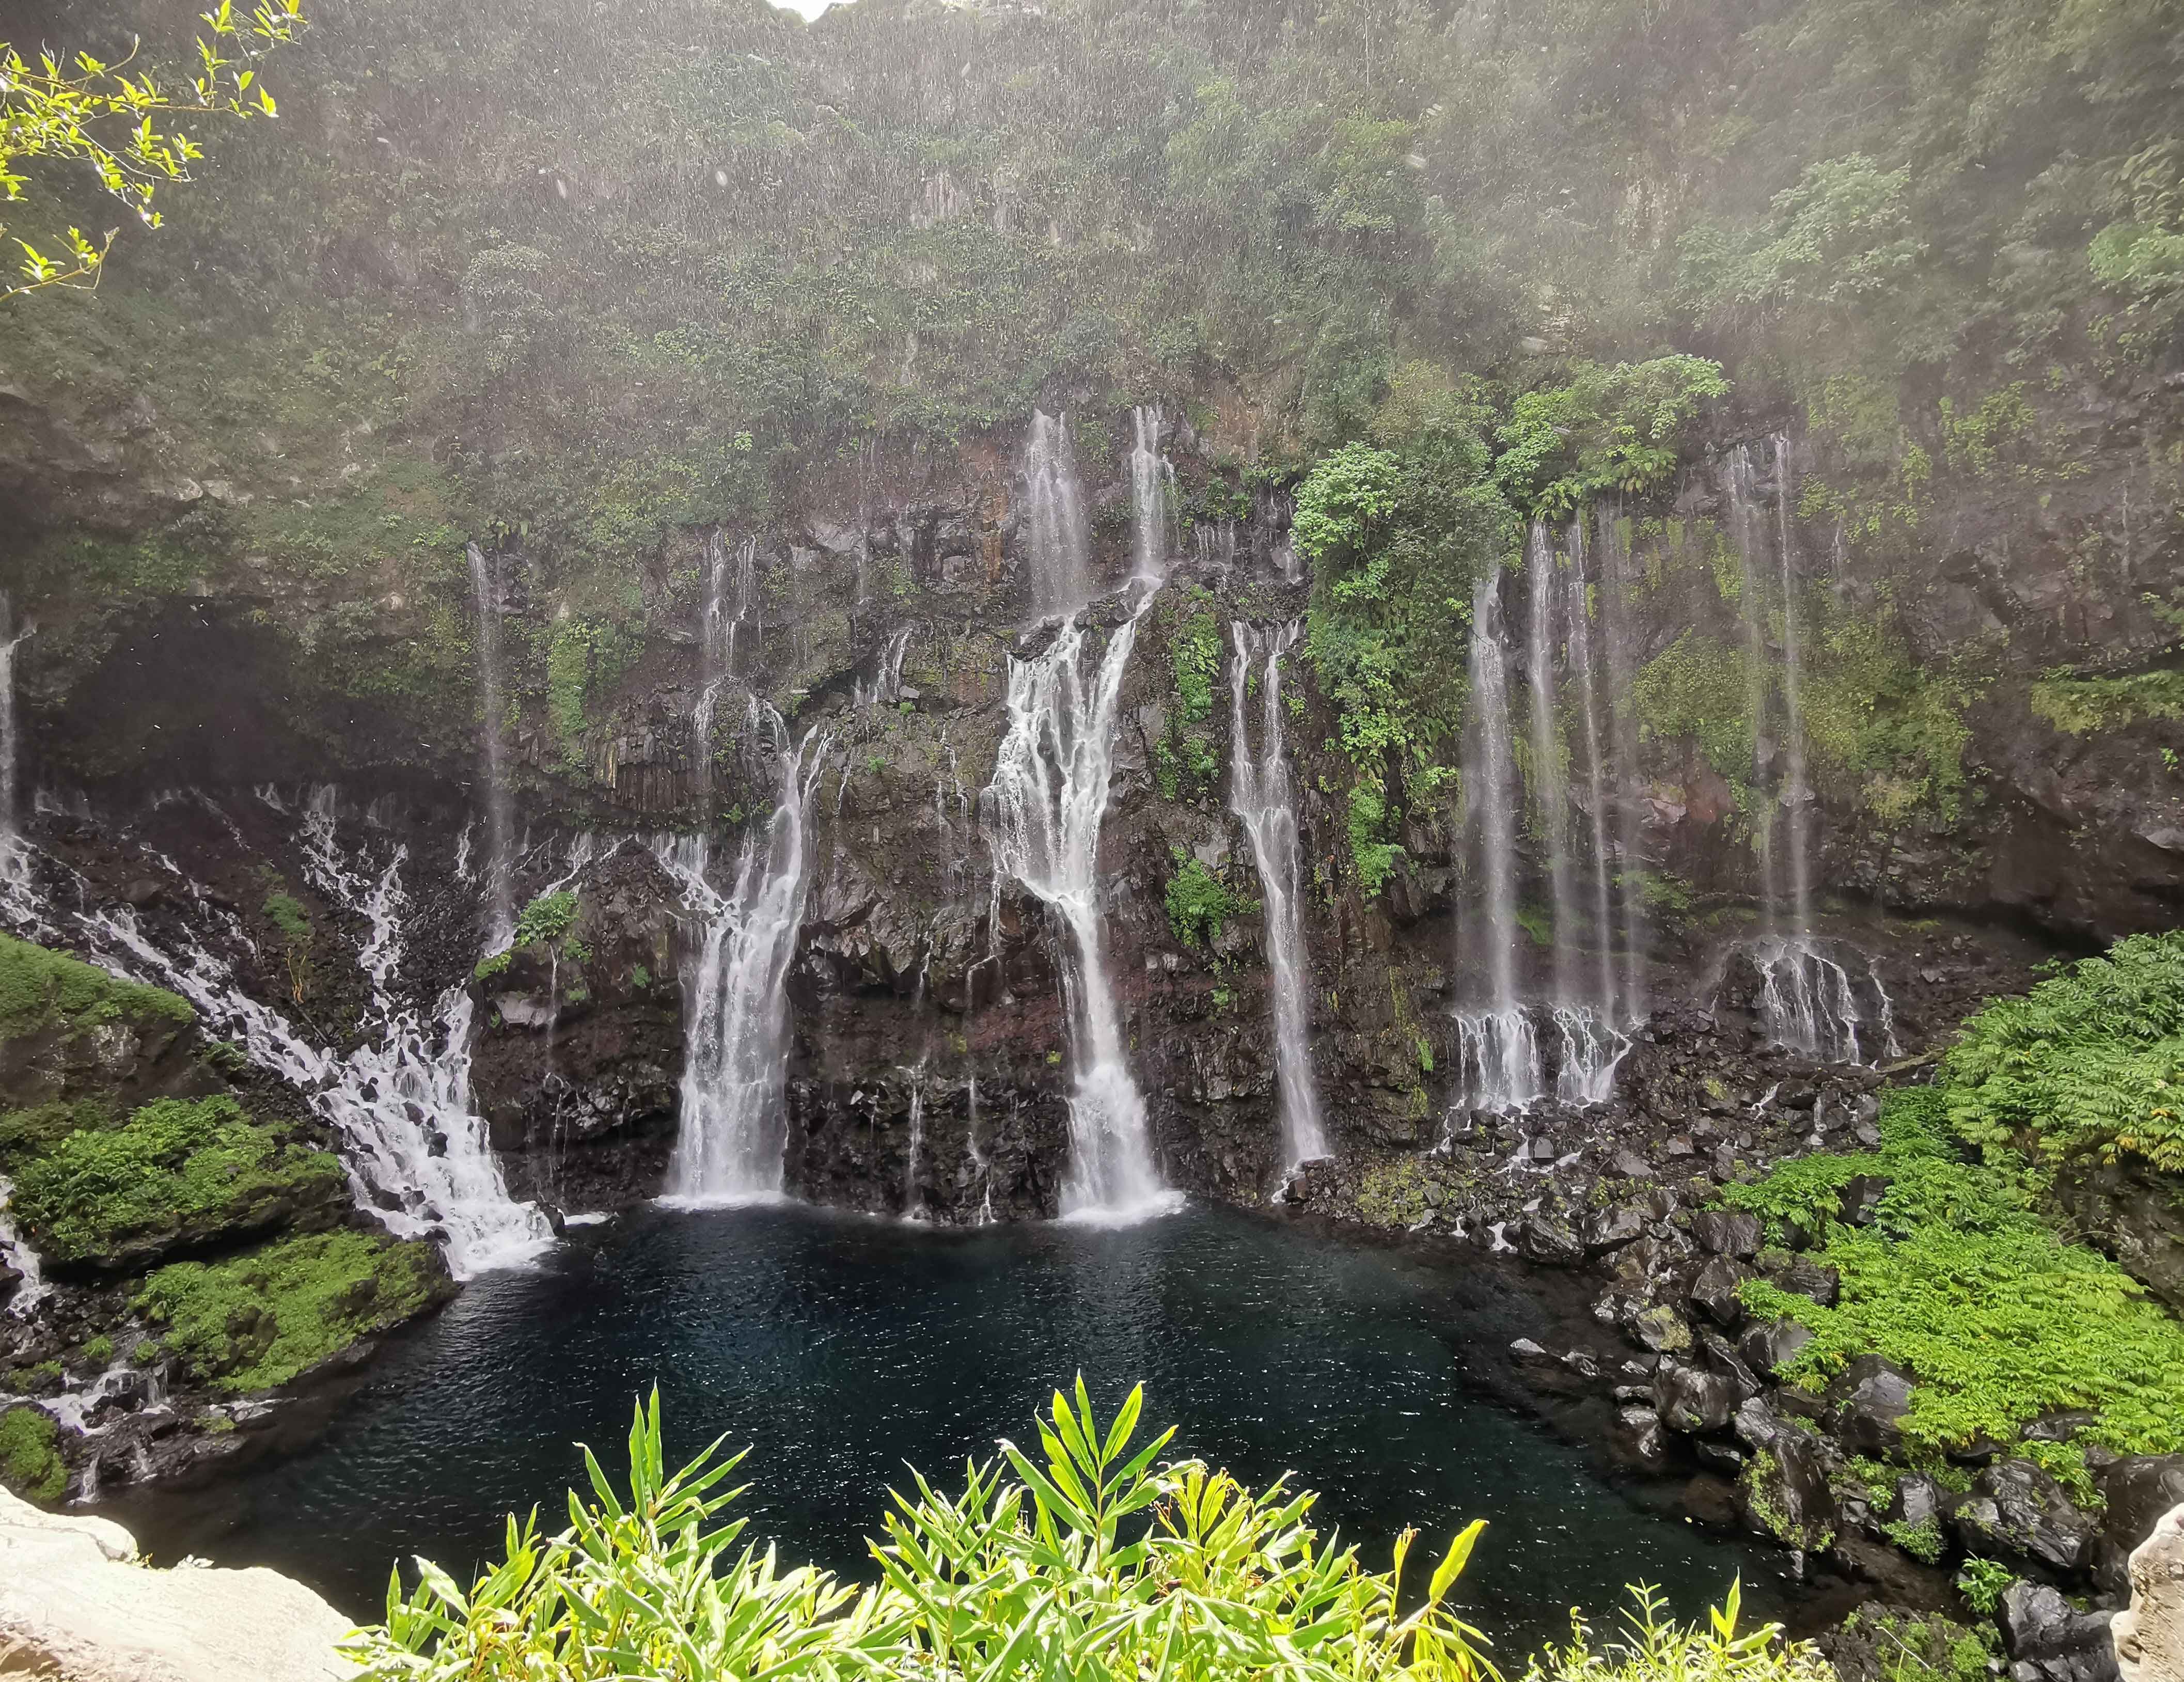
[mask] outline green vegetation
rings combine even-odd
[[[399,1324],[437,1299],[443,1277],[432,1245],[420,1241],[394,1242],[356,1230],[291,1236],[238,1256],[212,1262],[183,1262],[164,1266],[149,1275],[131,1306],[165,1329],[162,1343],[192,1379],[234,1394],[281,1385],[371,1333]]]
[[[666,1460],[657,1393],[637,1408],[628,1441],[628,1484],[618,1489],[586,1448],[589,1496],[569,1492],[567,1529],[542,1537],[536,1518],[507,1520],[504,1557],[465,1587],[423,1560],[413,1590],[393,1573],[384,1624],[364,1629],[347,1646],[369,1682],[489,1682],[544,1674],[642,1674],[671,1682],[754,1674],[853,1682],[916,1675],[1006,1676],[1028,1670],[1098,1682],[1160,1675],[1187,1682],[1483,1682],[1495,1675],[1480,1636],[1446,1605],[1484,1526],[1460,1530],[1423,1585],[1405,1574],[1416,1532],[1404,1532],[1388,1571],[1374,1573],[1310,1523],[1317,1497],[1277,1484],[1256,1492],[1197,1461],[1159,1462],[1172,1430],[1138,1442],[1140,1390],[1103,1427],[1079,1378],[1072,1398],[1056,1392],[1034,1454],[1004,1440],[998,1460],[967,1465],[961,1493],[945,1494],[914,1470],[869,1545],[878,1581],[853,1585],[810,1566],[782,1569],[772,1548],[743,1540],[744,1521],[720,1518],[737,1492],[719,1490],[743,1461],[713,1445],[678,1470]],[[1741,1632],[1736,1588],[1701,1629],[1669,1623],[1658,1596],[1640,1588],[1625,1640],[1596,1649],[1585,1625],[1534,1661],[1525,1682],[1825,1682],[1831,1674],[1814,1648],[1780,1641],[1778,1626]]]
[[[306,908],[287,888],[276,872],[268,866],[265,872],[272,883],[260,911],[273,927],[290,983],[292,998],[298,1004],[306,999],[309,988],[314,930]]]
[[[1222,642],[1218,624],[1212,610],[1212,599],[1201,587],[1190,583],[1176,594],[1169,636],[1171,665],[1180,722],[1185,727],[1204,721],[1212,712],[1214,687],[1220,672]]]
[[[516,948],[538,943],[548,944],[564,939],[572,929],[579,910],[579,895],[571,889],[539,895],[526,905],[516,920],[512,942]]]
[[[2032,711],[2059,729],[2074,735],[2087,735],[2120,729],[2143,720],[2184,720],[2184,671],[2160,669],[2123,677],[2078,678],[2058,676],[2034,683],[2029,697]]]
[[[54,1420],[40,1408],[20,1406],[0,1411],[0,1483],[25,1500],[47,1504],[58,1501],[67,1491],[67,1468],[59,1454],[58,1429]]]
[[[299,0],[263,0],[238,20],[230,0],[199,16],[204,29],[187,70],[172,77],[131,69],[135,53],[112,65],[83,52],[71,57],[44,47],[30,61],[14,46],[0,42],[0,200],[17,203],[27,198],[23,167],[56,164],[81,166],[103,192],[120,201],[143,227],[158,228],[164,219],[153,203],[163,186],[190,180],[189,165],[205,155],[197,141],[183,130],[162,127],[176,116],[216,114],[237,119],[276,114],[273,95],[259,79],[259,63],[275,48],[293,40],[304,25]],[[14,242],[24,253],[20,281],[0,284],[0,299],[47,287],[94,287],[119,230],[98,238],[69,225],[50,259],[18,236]],[[160,92],[187,75],[190,92],[179,97]]]
[[[1841,1274],[1840,1301],[1830,1308],[1759,1278],[1743,1286],[1744,1302],[1756,1317],[1794,1318],[1814,1336],[1782,1369],[1788,1380],[1817,1390],[1857,1356],[1876,1351],[1917,1375],[1903,1429],[1907,1444],[1930,1454],[1983,1438],[2012,1443],[2023,1425],[2046,1413],[2079,1407],[2098,1412],[2082,1437],[2126,1452],[2165,1453],[2184,1449],[2184,1328],[2113,1262],[2058,1234],[2036,1211],[2036,1189],[2021,1172],[1965,1161],[1947,1129],[1952,1095],[1932,1088],[1895,1090],[1883,1104],[1880,1149],[1870,1153],[1812,1156],[1783,1164],[1762,1180],[1726,1189],[1724,1201],[1761,1215],[1778,1239],[1789,1222],[1815,1236],[1814,1258]],[[1869,1226],[1846,1226],[1836,1214],[1841,1187],[1862,1174],[1889,1181]]]
[[[1172,932],[1178,943],[1190,947],[1210,947],[1217,943],[1231,919],[1256,912],[1258,903],[1234,894],[1223,879],[1195,857],[1177,848],[1177,867],[1166,888],[1166,904]]]
[[[2049,1159],[2085,1153],[2107,1161],[2134,1156],[2170,1172],[2184,1172],[2184,933],[2136,936],[2016,997],[1994,1001],[1970,1020],[1942,1065],[1948,1121],[1959,1134],[2006,1158],[2010,1146],[2032,1142]]]
[[[1593,500],[1619,493],[1642,493],[1663,482],[1675,470],[1686,426],[1706,404],[1726,395],[1730,388],[1719,364],[1693,356],[1671,355],[1638,365],[1619,364],[1609,368],[1581,359],[1570,365],[1565,382],[1520,393],[1511,405],[1509,420],[1495,432],[1503,449],[1495,465],[1494,477],[1513,507],[1525,513],[1564,518]]]
[[[0,934],[0,1039],[21,1038],[52,1030],[70,1034],[131,1018],[170,1029],[192,1025],[196,1014],[187,1001],[164,990],[122,980],[97,967],[8,935]]]
[[[1998,1562],[1975,1557],[1966,1559],[1955,1579],[1968,1604],[1982,1616],[1992,1616],[2000,1603],[2001,1595],[2016,1578],[2016,1573]]]
[[[25,1161],[4,1158],[13,1180],[12,1211],[41,1253],[56,1261],[109,1263],[137,1259],[186,1242],[248,1228],[337,1197],[344,1181],[341,1165],[332,1154],[284,1143],[278,1130],[253,1122],[233,1098],[218,1094],[196,1102],[166,1098],[142,1106],[119,1128],[72,1131]]]
[[[1991,1626],[1975,1631],[1938,1614],[1924,1617],[1861,1608],[1845,1621],[1845,1634],[1854,1637],[1862,1634],[1873,1646],[1882,1682],[1981,1682],[1992,1674],[1989,1668],[1998,1644]],[[1967,1572],[1975,1566],[2002,1572],[2006,1583],[2012,1573],[1989,1561],[1968,1561]],[[1980,1609],[1983,1617],[1992,1615],[1992,1605]]]

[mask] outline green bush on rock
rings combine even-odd
[[[17,1406],[0,1412],[0,1483],[25,1499],[40,1503],[56,1502],[66,1493],[68,1473],[58,1451],[56,1422],[40,1408]]]
[[[171,1027],[185,1027],[195,1022],[195,1011],[186,1000],[164,990],[120,979],[93,966],[8,935],[0,934],[0,1039],[17,1039],[53,1028],[73,1033],[113,1023],[131,1016],[149,1018]]]
[[[1366,1570],[1353,1547],[1327,1545],[1308,1521],[1317,1497],[1277,1484],[1256,1492],[1195,1460],[1155,1463],[1173,1431],[1135,1442],[1142,1394],[1135,1390],[1103,1429],[1080,1378],[1072,1399],[1056,1392],[1035,1456],[1003,1441],[1000,1462],[967,1465],[961,1492],[947,1495],[915,1473],[870,1546],[879,1581],[847,1585],[814,1567],[780,1568],[772,1549],[740,1541],[743,1521],[714,1523],[735,1492],[715,1493],[743,1457],[717,1458],[718,1443],[673,1472],[663,1456],[658,1395],[638,1406],[630,1434],[628,1490],[616,1490],[588,1449],[584,1457],[593,1498],[568,1494],[569,1527],[550,1538],[510,1517],[504,1558],[464,1590],[440,1568],[419,1560],[417,1587],[405,1594],[398,1569],[390,1583],[385,1621],[348,1644],[369,1682],[471,1682],[640,1674],[667,1682],[738,1677],[849,1679],[1047,1676],[1086,1682],[1136,1682],[1140,1677],[1295,1679],[1295,1682],[1469,1682],[1494,1676],[1481,1637],[1445,1604],[1483,1526],[1460,1532],[1420,1591],[1402,1577],[1414,1531],[1398,1540],[1390,1571]],[[1779,1645],[1774,1628],[1738,1635],[1734,1596],[1703,1635],[1652,1620],[1629,1667],[1583,1646],[1552,1655],[1540,1682],[1614,1682],[1625,1675],[1822,1682],[1811,1649]]]
[[[269,1389],[287,1382],[365,1336],[397,1325],[431,1304],[445,1291],[444,1276],[433,1246],[424,1241],[394,1242],[354,1230],[291,1237],[219,1262],[177,1262],[151,1273],[131,1306],[164,1329],[163,1345],[193,1379],[233,1394]]]
[[[276,1129],[253,1122],[233,1098],[218,1095],[196,1101],[165,1098],[142,1106],[120,1128],[72,1132],[14,1170],[13,1212],[43,1255],[56,1262],[119,1264],[149,1257],[176,1244],[256,1227],[338,1199],[345,1179],[340,1163],[332,1154],[283,1142]]]

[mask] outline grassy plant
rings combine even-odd
[[[504,1559],[465,1589],[421,1559],[414,1590],[390,1581],[385,1624],[363,1631],[349,1648],[370,1682],[499,1682],[499,1679],[639,1675],[673,1682],[735,1678],[1050,1677],[1104,1682],[1150,1677],[1465,1682],[1493,1676],[1480,1636],[1444,1605],[1483,1526],[1460,1532],[1419,1594],[1401,1581],[1414,1532],[1404,1534],[1387,1573],[1366,1570],[1353,1548],[1324,1545],[1307,1521],[1316,1497],[1275,1485],[1256,1493],[1196,1461],[1155,1463],[1173,1432],[1137,1441],[1141,1390],[1102,1429],[1080,1378],[1072,1398],[1056,1392],[1035,1456],[1003,1441],[999,1461],[967,1466],[960,1493],[944,1495],[920,1475],[894,1502],[871,1549],[880,1581],[849,1585],[811,1566],[782,1570],[772,1550],[741,1540],[743,1521],[715,1522],[738,1491],[721,1490],[743,1456],[719,1457],[719,1442],[677,1471],[664,1460],[657,1391],[632,1422],[626,1494],[584,1451],[592,1500],[569,1493],[567,1529],[545,1539],[535,1521],[507,1521]]]
[[[1740,1633],[1741,1585],[1733,1585],[1722,1607],[1710,1610],[1706,1627],[1679,1624],[1666,1618],[1665,1599],[1649,1585],[1638,1585],[1629,1590],[1635,1606],[1624,1612],[1625,1633],[1621,1640],[1596,1648],[1591,1630],[1580,1616],[1573,1613],[1571,1640],[1565,1645],[1549,1644],[1530,1663],[1524,1682],[1833,1682],[1835,1670],[1809,1644],[1783,1642],[1776,1624]]]
[[[1229,920],[1256,911],[1257,904],[1233,894],[1223,881],[1194,856],[1180,855],[1175,874],[1169,879],[1165,897],[1172,931],[1179,944],[1194,947],[1210,946],[1219,940]]]

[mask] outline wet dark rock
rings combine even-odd
[[[1763,1241],[1763,1232],[1758,1217],[1748,1211],[1706,1208],[1691,1216],[1691,1228],[1692,1237],[1702,1250],[1712,1255],[1748,1260],[1757,1256]]]
[[[1634,1203],[1617,1203],[1591,1212],[1582,1226],[1581,1235],[1587,1253],[1600,1256],[1635,1241],[1644,1234],[1646,1215]]]
[[[2148,1537],[2164,1512],[2184,1501],[2184,1453],[2163,1456],[2136,1456],[2120,1458],[2100,1472],[2097,1481],[2105,1501],[2091,1565],[2096,1581],[2109,1593],[2127,1592],[2129,1554]]]
[[[1565,1223],[1546,1215],[1533,1215],[1525,1220],[1517,1239],[1519,1250],[1530,1260],[1553,1267],[1574,1267],[1582,1263],[1585,1256],[1585,1246]]]
[[[1891,1184],[1886,1178],[1872,1175],[1858,1175],[1846,1182],[1841,1189],[1838,1200],[1838,1217],[1847,1224],[1860,1227],[1871,1222]]]
[[[2022,1682],[2022,1672],[2042,1682],[2114,1682],[2118,1673],[2109,1635],[2110,1612],[2076,1611],[2059,1590],[2050,1585],[2020,1580],[2004,1590],[1997,1608],[1996,1622],[2001,1629],[2004,1648],[2012,1661],[2013,1682]]]
[[[1746,1518],[1753,1527],[1790,1546],[1811,1551],[1832,1546],[1841,1525],[1830,1484],[1828,1451],[1819,1440],[1782,1419],[1756,1397],[1744,1402],[1734,1415],[1735,1434],[1751,1452],[1737,1485]]]
[[[1901,1419],[1908,1409],[1914,1381],[1910,1374],[1879,1356],[1865,1356],[1850,1363],[1829,1386],[1826,1395],[1836,1412],[1837,1434],[1852,1451],[1875,1457],[1886,1456],[1902,1442]]]
[[[1780,1319],[1749,1328],[1740,1339],[1739,1351],[1747,1363],[1761,1377],[1773,1378],[1786,1362],[1812,1341],[1812,1331],[1791,1319]]]
[[[1646,1348],[1661,1354],[1684,1352],[1694,1348],[1694,1338],[1689,1323],[1672,1306],[1660,1303],[1639,1310],[1631,1318],[1630,1331]]]
[[[1718,1253],[1698,1271],[1691,1284],[1688,1297],[1694,1306],[1718,1325],[1732,1331],[1742,1323],[1746,1315],[1738,1289],[1751,1273],[1747,1267]]]
[[[2031,1462],[2010,1459],[1984,1469],[1969,1494],[1953,1505],[1951,1524],[1966,1550],[2065,1577],[2090,1562],[2100,1525],[2077,1507],[2052,1477]]]
[[[1739,1402],[1738,1385],[1729,1377],[1678,1361],[1664,1360],[1653,1376],[1654,1406],[1663,1423],[1679,1434],[1692,1434],[1719,1430],[1728,1424]]]
[[[1624,1446],[1641,1464],[1657,1468],[1666,1464],[1669,1457],[1667,1440],[1659,1416],[1651,1407],[1625,1406],[1617,1412],[1617,1426]]]
[[[1767,1276],[1784,1290],[1809,1297],[1822,1306],[1833,1306],[1840,1295],[1840,1276],[1835,1269],[1800,1256],[1793,1256],[1781,1265],[1769,1270]]]

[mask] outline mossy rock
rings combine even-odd
[[[131,1306],[162,1329],[163,1347],[192,1380],[233,1395],[276,1388],[342,1354],[361,1339],[392,1328],[452,1295],[453,1288],[436,1247],[425,1241],[393,1241],[378,1234],[348,1230],[290,1237],[220,1262],[175,1262],[147,1277]]]
[[[70,1035],[133,1018],[175,1031],[195,1022],[195,1011],[184,999],[165,990],[120,979],[98,967],[11,936],[0,935],[0,1040],[14,1040],[54,1030]]]
[[[25,1160],[10,1156],[13,1214],[41,1256],[54,1264],[119,1270],[142,1267],[175,1251],[281,1226],[332,1224],[340,1218],[345,1203],[346,1178],[335,1156],[287,1142],[277,1128],[254,1122],[233,1098],[220,1094],[198,1101],[164,1098],[140,1107],[119,1128],[72,1130]]]
[[[66,1493],[69,1473],[58,1451],[58,1431],[55,1421],[40,1408],[18,1406],[0,1412],[0,1484],[25,1500],[47,1505],[58,1501]]]

